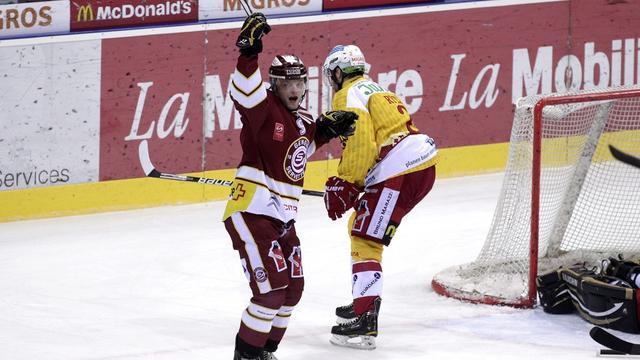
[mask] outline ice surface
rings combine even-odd
[[[0,359],[13,360],[194,360],[231,359],[235,334],[250,295],[238,258],[220,220],[225,202],[199,204],[0,224]],[[592,359],[599,346],[588,337],[590,326],[576,315],[546,315],[540,308],[525,310],[469,304],[438,296],[430,287],[431,276],[446,267],[474,260],[482,246],[491,221],[503,174],[487,175],[438,180],[432,193],[404,220],[383,259],[384,289],[377,349],[372,352],[334,347],[328,342],[334,307],[350,302],[350,260],[345,219],[333,223],[327,218],[320,198],[304,197],[296,227],[302,243],[306,290],[293,315],[287,334],[276,355],[282,360],[401,359]]]

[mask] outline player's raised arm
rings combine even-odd
[[[230,92],[238,110],[242,113],[244,109],[252,109],[267,99],[267,90],[266,85],[263,81],[258,64],[258,56],[262,51],[263,47],[262,42],[262,37],[270,32],[271,29],[267,22],[266,17],[260,13],[252,13],[245,21],[236,42],[240,52],[237,63],[235,72],[232,76],[232,84]]]

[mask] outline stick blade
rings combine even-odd
[[[599,327],[595,327],[590,330],[590,336],[593,340],[606,347],[613,350],[627,354],[635,354],[634,344],[628,342],[614,335]]]
[[[614,158],[620,161],[633,166],[636,167],[640,168],[640,159],[638,158],[628,154],[618,149],[612,145],[608,145],[611,153]]]
[[[151,176],[155,169],[151,162],[149,154],[148,144],[148,140],[142,140],[139,145],[139,157],[140,163],[144,172],[146,176]]]

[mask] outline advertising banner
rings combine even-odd
[[[200,170],[202,159],[202,109],[205,48],[205,32],[191,32],[190,33],[103,40],[102,92],[101,103],[100,180],[107,180],[140,177],[144,176],[138,157],[138,145],[141,140],[148,140],[151,159],[158,168],[169,172],[181,173]]]
[[[261,12],[267,15],[273,15],[296,14],[318,12],[322,11],[322,0],[248,0],[248,2],[254,12]],[[199,20],[212,20],[232,18],[243,18],[247,16],[240,3],[246,0],[199,0],[200,9],[199,14]]]
[[[415,13],[400,15],[273,25],[273,31],[264,38],[265,51],[260,55],[261,71],[265,80],[269,64],[276,54],[293,53],[301,57],[309,68],[309,91],[306,104],[314,114],[328,109],[330,91],[321,79],[321,65],[333,45],[354,43],[362,49],[371,68],[368,75],[382,86],[398,93],[406,104],[415,124],[435,139],[440,148],[509,142],[514,103],[520,96],[610,86],[637,82],[640,19],[632,17],[629,3],[606,4],[570,9],[566,2],[547,2],[533,4]],[[239,29],[208,30],[209,32],[103,40],[103,51],[101,165],[100,180],[143,176],[137,162],[137,145],[143,138],[149,141],[152,159],[161,170],[174,173],[231,168],[237,165],[241,152],[237,141],[241,125],[229,95],[230,78],[238,54],[234,44]],[[339,157],[338,148],[318,151],[314,160]],[[410,41],[397,34],[421,34],[420,41]],[[597,21],[603,12],[608,14],[608,21]],[[451,18],[459,19],[456,27],[451,26]],[[571,10],[572,24],[566,23]]]
[[[13,38],[17,37],[69,32],[69,1],[47,1],[8,5],[0,5],[0,38]]]
[[[398,4],[405,4],[428,3],[436,0],[323,0],[323,10],[331,10],[353,8],[359,8],[373,6],[395,5]]]
[[[100,60],[101,48],[99,39],[64,43],[21,46],[0,46],[0,93],[0,149],[0,191],[90,182],[98,181],[99,156]]]
[[[166,23],[193,22],[198,21],[198,0],[147,0],[143,2],[132,0],[75,0],[71,2],[70,9],[71,31],[138,26]]]

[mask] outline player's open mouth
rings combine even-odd
[[[298,99],[298,97],[289,97],[288,99],[291,101],[297,101]]]

